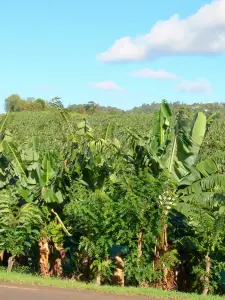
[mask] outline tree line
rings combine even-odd
[[[60,100],[60,98],[59,97],[55,97],[49,101],[39,98],[29,97],[25,99],[21,98],[18,94],[13,94],[11,95],[5,99],[5,111],[8,112],[14,112],[37,111],[48,111],[53,109],[54,108],[51,104],[53,99],[53,101],[56,99]],[[108,106],[109,107],[102,106],[92,101],[87,102],[89,103],[83,104],[76,104],[68,105],[67,110],[69,112],[74,112],[80,114],[91,114],[101,112],[112,113],[121,112],[123,111],[117,108]]]
[[[110,114],[123,113],[125,112],[130,113],[148,113],[152,114],[160,108],[160,103],[154,102],[147,104],[142,104],[141,106],[132,108],[132,109],[125,111],[121,109],[115,107],[107,106],[103,106],[98,104],[93,101],[90,101],[84,104],[69,104],[66,109],[69,112],[81,114],[91,114],[106,113]],[[41,98],[30,97],[23,99],[17,94],[13,94],[5,99],[5,111],[8,112],[38,111],[51,110],[52,106],[51,104],[52,100],[48,101]],[[188,104],[177,101],[177,102],[170,103],[171,110],[175,112],[179,111],[181,108],[190,114],[199,110],[204,111],[208,115],[209,115],[216,111],[221,111],[219,112],[225,114],[225,104],[216,102],[210,103],[198,103]],[[54,97],[53,100],[56,99],[61,99],[58,97]]]

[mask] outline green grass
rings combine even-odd
[[[44,278],[39,276],[33,275],[14,272],[8,274],[5,270],[0,270],[0,282],[5,282],[35,285],[62,288],[67,288],[79,290],[86,290],[104,293],[109,293],[119,295],[142,296],[146,296],[161,299],[174,299],[181,300],[185,299],[196,300],[201,300],[205,299],[210,300],[214,300],[225,299],[225,297],[221,296],[203,296],[195,294],[188,294],[176,292],[170,292],[152,288],[121,287],[111,286],[98,286],[94,284],[88,284],[74,281],[58,279],[54,278]]]

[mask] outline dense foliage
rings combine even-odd
[[[124,284],[124,276],[126,285],[154,286],[190,292],[213,293],[224,293],[224,255],[225,231],[223,226],[225,219],[225,191],[223,126],[223,106],[219,104],[205,108],[200,112],[198,107],[174,105],[170,108],[165,100],[159,105],[155,104],[154,113],[126,112],[107,113],[93,111],[94,103],[89,103],[84,112],[88,115],[72,113],[77,109],[64,109],[58,98],[51,103],[42,107],[43,112],[23,112],[17,113],[15,108],[8,108],[9,114],[1,116],[0,138],[0,259],[9,271],[14,267],[25,267],[28,272],[39,272],[43,275],[62,276],[87,281],[95,281],[99,284]],[[6,103],[17,105],[20,100],[14,94]],[[29,101],[33,103],[44,104],[40,99]]]

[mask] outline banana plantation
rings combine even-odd
[[[149,125],[143,130],[135,130],[139,125],[135,123],[131,129],[121,126],[119,135],[112,134],[110,122],[102,134],[96,133],[84,118],[75,124],[64,108],[56,103],[54,113],[58,116],[59,125],[55,130],[55,135],[61,134],[61,144],[44,150],[43,141],[35,132],[25,140],[17,139],[10,130],[9,124],[12,117],[10,113],[3,117],[0,127],[0,264],[9,272],[16,270],[44,276],[54,276],[77,281],[94,282],[99,285],[140,286],[144,288],[150,286],[163,289],[206,294],[223,294],[225,290],[225,158],[223,151],[206,155],[202,149],[206,142],[205,138],[215,121],[215,115],[207,116],[200,111],[191,117],[181,109],[173,114],[167,102],[163,100],[159,109],[153,116],[149,117]],[[46,131],[52,126],[46,120]],[[140,116],[139,123],[143,122]]]

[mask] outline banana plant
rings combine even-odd
[[[221,167],[223,168],[224,162],[224,157],[214,157],[202,161],[192,168],[189,174],[180,181],[177,192],[179,201],[175,206],[175,209],[185,217],[189,226],[194,234],[191,236],[187,236],[186,239],[190,239],[196,246],[199,252],[204,256],[205,270],[202,280],[203,287],[202,294],[206,295],[210,290],[210,284],[211,270],[213,262],[212,257],[219,246],[220,248],[224,241],[225,202],[225,174]]]
[[[30,249],[33,244],[37,241],[39,237],[40,229],[43,223],[43,215],[41,211],[37,205],[33,203],[27,203],[19,206],[19,200],[16,195],[15,191],[5,190],[1,190],[0,193],[0,251],[6,251],[11,254],[8,261],[8,271],[11,271],[16,258],[24,254],[26,249]]]
[[[191,167],[197,162],[199,153],[205,134],[207,127],[207,122],[206,117],[202,112],[197,113],[193,120],[189,120],[187,116],[181,113],[173,117],[166,100],[163,100],[159,111],[155,113],[152,124],[152,129],[145,135],[138,135],[129,131],[132,152],[127,155],[130,161],[137,164],[139,168],[144,168],[148,167],[152,173],[159,174],[159,172],[165,172],[171,180],[178,182],[186,175],[187,175]]]
[[[64,181],[64,168],[63,159],[61,153],[52,152],[48,152],[41,155],[38,152],[38,140],[34,137],[31,143],[29,142],[20,146],[15,145],[9,135],[5,135],[2,145],[2,154],[6,157],[8,164],[8,170],[13,180],[13,184],[9,185],[9,190],[16,189],[16,198],[26,205],[37,205],[41,210],[43,214],[43,221],[48,224],[52,217],[52,209],[56,207],[57,211],[63,200],[63,192],[66,196]],[[41,270],[45,269],[48,273],[48,259],[44,261],[45,268],[41,268]],[[40,257],[40,266],[42,266],[43,262]],[[40,247],[41,251],[42,251],[44,247]],[[48,244],[47,240],[45,245]],[[42,245],[40,240],[40,245]]]
[[[63,167],[63,164],[60,159],[60,154],[52,152],[48,152],[41,156],[38,152],[38,140],[35,138],[33,138],[31,143],[27,143],[22,146],[16,147],[16,145],[10,141],[4,141],[3,146],[5,155],[9,158],[12,166],[12,169],[15,174],[16,178],[16,182],[19,193],[24,199],[25,201],[29,202],[33,201],[38,203],[51,203],[53,202],[60,203],[63,201],[61,192],[58,186],[59,178],[61,175]]]
[[[148,133],[142,136],[130,132],[131,142],[131,147],[132,151],[125,156],[129,162],[133,164],[138,173],[141,170],[146,169],[156,177],[160,174],[166,175],[168,184],[167,190],[161,196],[158,203],[162,208],[163,214],[161,219],[162,227],[162,233],[155,248],[155,257],[158,257],[169,250],[169,247],[167,239],[168,221],[168,211],[172,208],[176,201],[176,187],[182,179],[189,173],[191,169],[196,163],[198,159],[198,155],[205,135],[207,122],[204,114],[199,112],[192,121],[183,113],[178,113],[174,118],[166,101],[164,99],[158,112],[156,112],[153,119],[152,128]],[[171,286],[170,282],[166,282],[165,286]],[[168,270],[164,270],[164,273],[168,274]]]
[[[118,167],[118,164],[116,164],[116,160],[119,156],[120,150],[120,144],[118,140],[109,140],[106,133],[105,138],[99,138],[95,136],[92,129],[85,120],[76,125],[76,129],[75,129],[74,134],[75,142],[73,139],[73,143],[69,144],[64,153],[64,157],[66,157],[66,169],[71,184],[75,184],[73,182],[74,180],[78,181],[82,183],[92,191],[100,189],[104,191],[104,187],[107,180],[116,180],[115,171]]]

